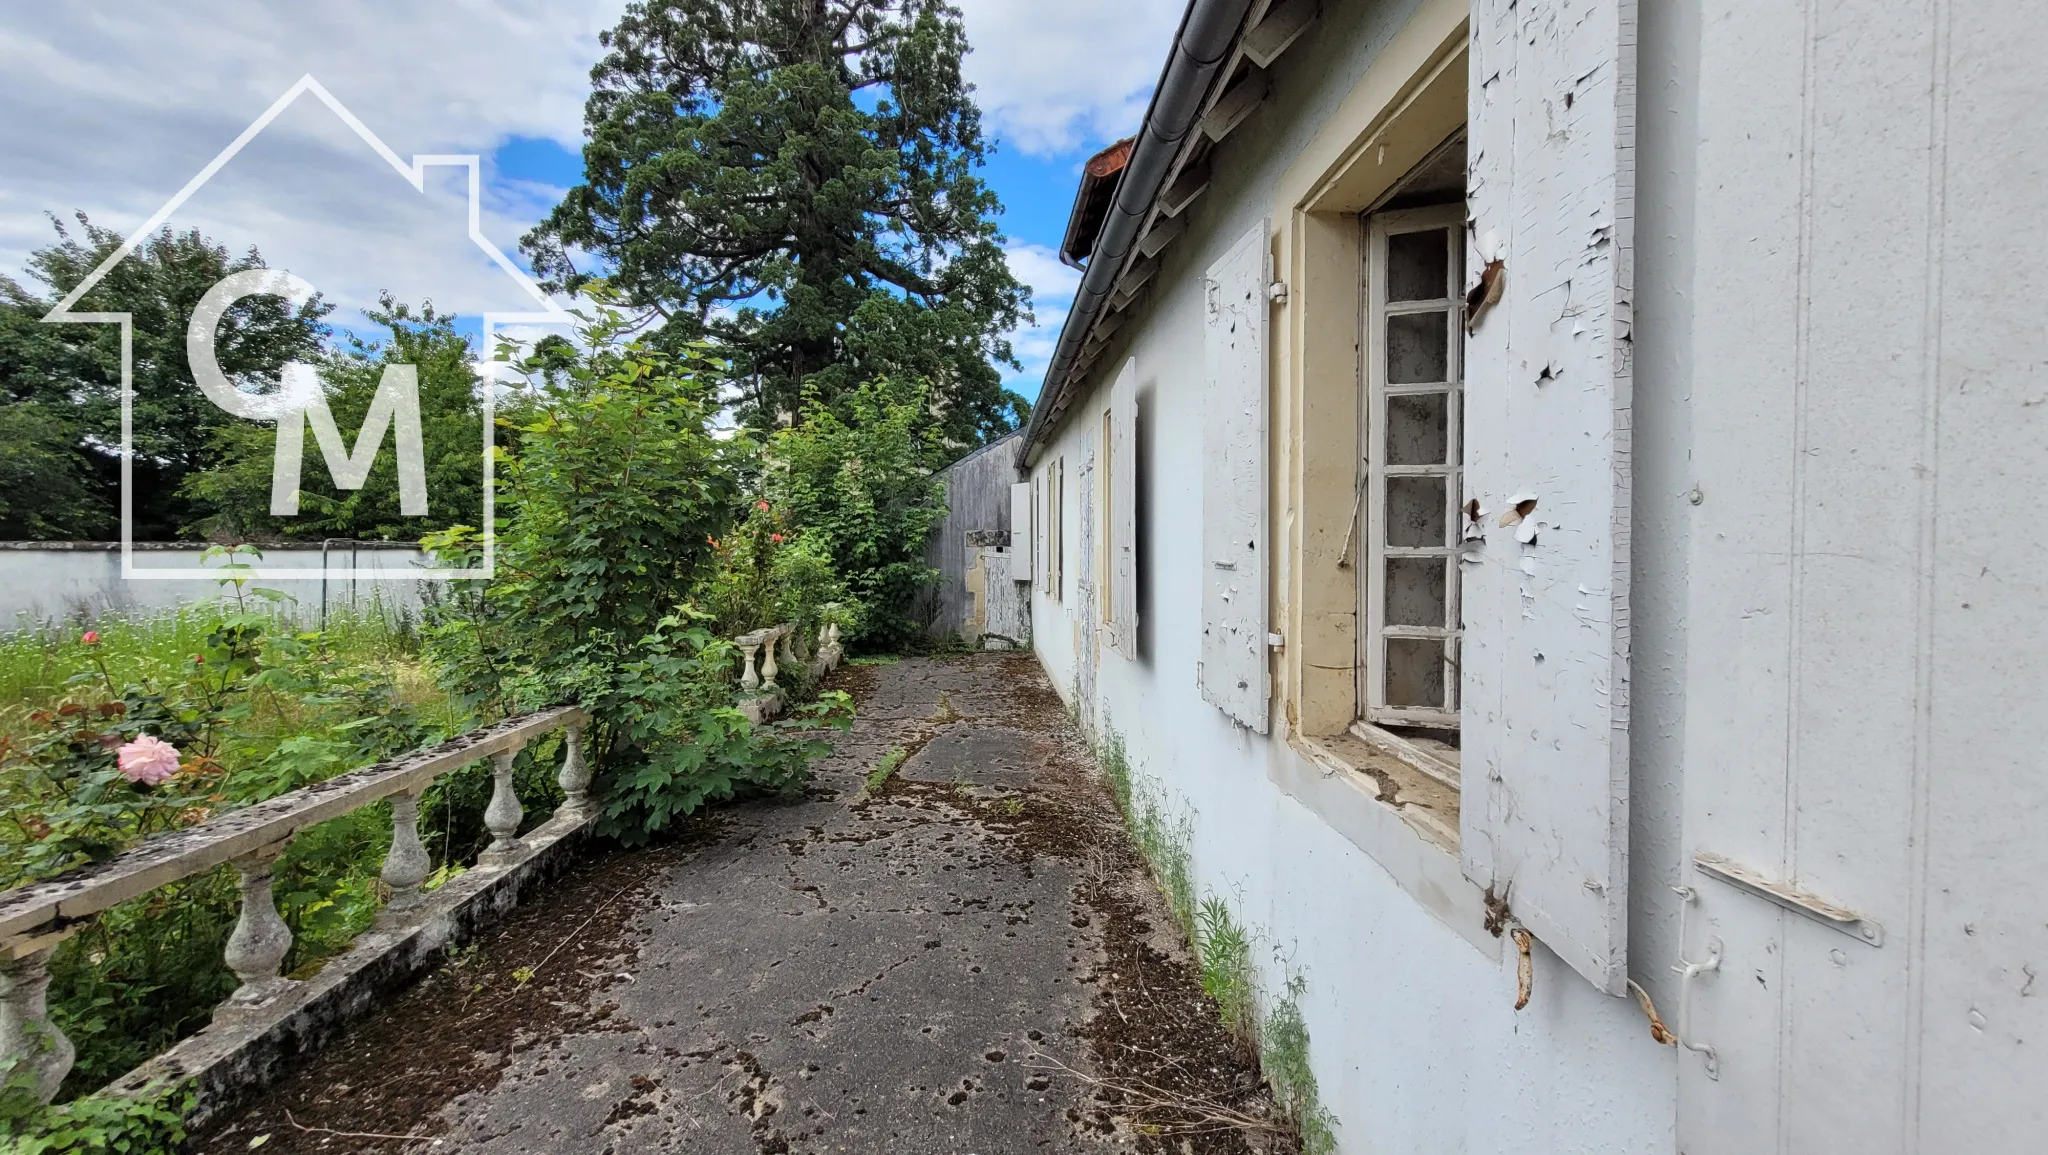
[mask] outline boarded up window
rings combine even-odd
[[[1203,632],[1198,680],[1204,698],[1257,733],[1267,732],[1269,698],[1266,593],[1266,438],[1269,229],[1263,221],[1208,270],[1204,284],[1205,361],[1203,499]]]
[[[1490,266],[1498,303],[1480,310],[1467,341],[1466,486],[1483,511],[1465,571],[1462,851],[1468,877],[1507,896],[1514,916],[1570,965],[1611,995],[1625,992],[1627,887],[1631,324],[1635,69],[1634,0],[1475,0],[1472,11],[1468,285]]]

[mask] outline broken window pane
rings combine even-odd
[[[1449,296],[1449,245],[1446,230],[1439,229],[1419,232],[1397,233],[1388,235],[1387,297],[1390,302],[1445,299]]]
[[[1386,704],[1391,707],[1418,707],[1441,708],[1445,706],[1445,683],[1444,642],[1437,639],[1391,638],[1386,640]]]
[[[1445,464],[1448,448],[1448,393],[1426,394],[1388,396],[1386,404],[1386,463],[1392,465]]]
[[[1384,597],[1385,625],[1441,627],[1445,625],[1445,596],[1448,559],[1440,557],[1398,557],[1387,559]]]
[[[1448,321],[1445,312],[1389,315],[1386,319],[1386,362],[1388,384],[1400,384],[1445,382],[1448,378]]]
[[[1446,478],[1439,476],[1398,476],[1387,479],[1387,496],[1386,545],[1394,547],[1430,546],[1439,547],[1446,545]]]

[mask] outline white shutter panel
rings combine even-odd
[[[1112,549],[1111,569],[1112,643],[1119,653],[1134,660],[1138,657],[1137,638],[1136,556],[1137,544],[1136,509],[1136,408],[1137,374],[1134,360],[1128,360],[1113,386],[1111,407],[1113,438],[1110,485]]]
[[[1203,552],[1203,633],[1198,679],[1203,698],[1260,734],[1268,731],[1268,664],[1266,598],[1266,433],[1269,230],[1264,220],[1209,269],[1205,279],[1205,346]]]
[[[1033,544],[1033,485],[1028,480],[1011,484],[1010,501],[1010,578],[1019,582],[1031,582],[1033,574],[1034,555]]]
[[[1513,916],[1585,977],[1610,994],[1625,994],[1627,909],[1630,448],[1635,0],[1474,0],[1469,124],[1472,278],[1497,258],[1504,263],[1498,302],[1482,311],[1467,344],[1466,491],[1484,511],[1465,562],[1462,739],[1465,768],[1460,838],[1468,877],[1506,896]],[[1512,524],[1517,503],[1531,503],[1528,519]]]

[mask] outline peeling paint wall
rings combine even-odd
[[[1685,956],[1703,961],[1718,939],[1723,961],[1693,996],[1695,1034],[1718,1055],[1718,1078],[1696,1054],[1681,1061],[1681,1136],[1689,1155],[1852,1150],[1870,1155],[2040,1152],[2048,1130],[2048,980],[2048,897],[2047,787],[2039,720],[2048,715],[2048,551],[2029,514],[2048,500],[2048,333],[2038,307],[2048,282],[2048,162],[2041,110],[2048,105],[2048,10],[2037,4],[1908,4],[1863,0],[1757,5],[1696,3],[1699,125],[1692,215],[1690,520],[1683,852],[1720,854],[1880,924],[1880,946],[1691,870]]]
[[[1601,994],[1539,944],[1533,951],[1533,1000],[1516,1013],[1517,955],[1482,930],[1483,895],[1462,876],[1456,856],[1419,836],[1395,813],[1291,747],[1279,697],[1268,736],[1254,734],[1203,700],[1196,679],[1203,615],[1203,273],[1265,215],[1282,222],[1293,205],[1274,201],[1283,175],[1413,14],[1444,5],[1423,3],[1324,5],[1320,24],[1276,73],[1273,100],[1227,143],[1209,193],[1189,211],[1188,233],[1167,250],[1146,302],[1102,361],[1112,371],[1134,357],[1140,393],[1142,648],[1135,661],[1099,645],[1085,582],[1093,570],[1086,462],[1092,458],[1095,421],[1069,420],[1042,452],[1036,472],[1064,457],[1070,493],[1068,594],[1055,602],[1034,586],[1035,648],[1053,680],[1090,725],[1123,734],[1132,763],[1186,800],[1193,818],[1192,865],[1199,886],[1226,897],[1285,957],[1259,960],[1269,987],[1301,973],[1313,1064],[1346,1154],[1559,1151],[1675,1155],[1676,1058],[1652,1041],[1636,1004]],[[1281,542],[1293,517],[1275,483],[1268,540]],[[1275,552],[1273,588],[1287,589],[1294,558]],[[1284,469],[1286,426],[1274,420],[1273,469]]]

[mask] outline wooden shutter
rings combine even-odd
[[[1631,329],[1635,0],[1475,0],[1469,97],[1470,282],[1487,296],[1480,274],[1497,259],[1498,301],[1481,311],[1467,341],[1466,490],[1482,511],[1465,554],[1462,848],[1467,876],[1505,896],[1514,917],[1596,986],[1614,995],[1626,993]]]
[[[1032,581],[1034,560],[1033,541],[1033,483],[1028,481],[1012,483],[1010,497],[1010,576],[1013,581],[1028,582]]]
[[[1111,441],[1110,445],[1108,543],[1111,550],[1108,564],[1110,617],[1108,635],[1112,648],[1127,658],[1137,658],[1136,537],[1136,369],[1134,360],[1127,360],[1110,390],[1109,406]]]
[[[1204,699],[1260,734],[1268,731],[1268,662],[1266,598],[1266,430],[1269,228],[1263,221],[1208,270],[1205,279],[1205,363],[1203,499],[1203,632],[1198,681]]]

